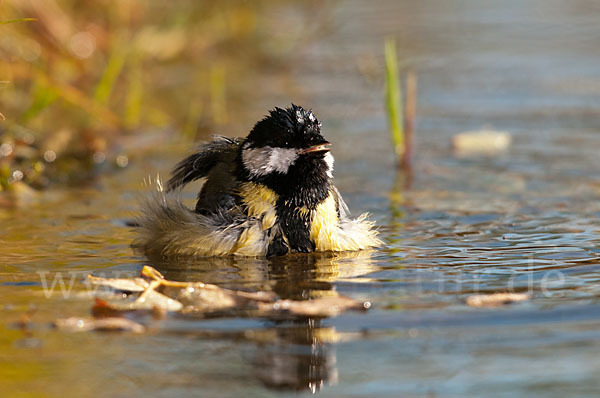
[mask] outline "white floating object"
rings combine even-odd
[[[452,142],[455,152],[460,155],[477,154],[481,154],[492,155],[504,151],[510,146],[512,139],[511,134],[503,131],[485,130],[480,130],[476,131],[470,131],[459,133],[452,138]]]
[[[494,293],[492,294],[480,294],[469,296],[466,300],[466,304],[471,307],[495,307],[499,306],[528,300],[530,295],[523,293]]]

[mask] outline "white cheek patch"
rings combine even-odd
[[[290,166],[293,165],[298,157],[297,149],[273,148],[268,146],[261,148],[243,149],[242,154],[242,161],[246,169],[254,176],[263,176],[275,172],[285,174]]]
[[[333,178],[334,160],[334,158],[330,152],[327,152],[324,157],[324,160],[327,165],[328,169],[327,170],[327,174],[329,178]]]

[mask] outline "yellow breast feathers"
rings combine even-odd
[[[332,191],[329,196],[312,211],[306,208],[298,208],[297,211],[302,215],[309,213],[311,218],[310,229],[310,238],[315,244],[317,251],[351,251],[360,250],[380,245],[381,241],[377,237],[377,233],[373,228],[373,223],[366,220],[366,215],[362,215],[357,219],[352,220],[347,218],[339,219],[337,209],[337,197]],[[274,191],[261,184],[249,182],[240,185],[239,194],[248,210],[248,215],[260,221],[261,230],[264,231],[274,226],[277,220],[277,212],[276,207],[278,196]],[[249,231],[241,236],[236,247],[237,254],[245,254],[244,247],[252,247],[256,245],[255,240],[260,240],[258,231]]]
[[[358,219],[346,219],[340,220],[338,216],[336,202],[336,197],[332,191],[326,200],[319,204],[313,213],[310,234],[310,238],[315,244],[317,251],[350,251],[366,249],[366,248],[378,246],[382,243],[377,237],[377,232],[373,229],[374,223],[366,220],[366,214],[361,215]]]
[[[276,203],[278,199],[278,195],[272,190],[261,184],[249,182],[240,185],[239,194],[243,202],[246,206],[248,210],[248,215],[261,220],[262,230],[266,230],[272,227],[275,223],[277,218],[276,211]]]

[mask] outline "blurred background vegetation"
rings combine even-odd
[[[34,18],[0,25],[0,111],[6,118],[0,121],[0,191],[23,185],[40,189],[57,183],[79,183],[89,180],[91,172],[127,166],[128,159],[123,148],[139,149],[152,144],[151,136],[168,134],[191,141],[213,132],[221,125],[232,122],[232,109],[242,109],[244,104],[255,100],[257,96],[275,88],[276,77],[284,74],[301,47],[322,29],[320,18],[325,8],[313,1],[293,4],[293,13],[289,12],[290,2],[260,1],[189,1],[101,0],[84,2],[73,0],[4,0],[0,5],[0,22]],[[265,74],[274,76],[268,81],[260,80]]]

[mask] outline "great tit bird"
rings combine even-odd
[[[177,164],[165,187],[157,180],[158,192],[145,204],[139,220],[140,234],[137,244],[146,251],[168,255],[219,256],[231,255],[252,256],[272,256],[298,252],[327,251],[354,251],[381,245],[372,222],[366,220],[366,214],[354,219],[349,218],[347,207],[332,181],[334,159],[330,152],[330,144],[321,134],[321,124],[312,112],[294,104],[287,109],[275,108],[263,119],[257,122],[245,139],[216,136],[213,141],[201,146],[197,152]],[[193,210],[183,204],[178,193],[186,184],[199,179],[205,179]]]

